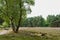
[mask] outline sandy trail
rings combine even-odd
[[[2,30],[0,33],[0,35],[2,35],[8,33],[8,31],[6,30]]]
[[[7,34],[11,32],[11,29],[7,30],[2,30],[0,31],[0,35],[2,35]]]

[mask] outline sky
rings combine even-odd
[[[60,0],[35,0],[35,5],[33,6],[31,6],[32,11],[31,14],[28,14],[27,17],[31,17],[38,16],[42,15],[43,17],[44,18],[45,18],[49,15],[55,15],[60,14]]]

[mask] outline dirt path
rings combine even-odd
[[[6,30],[2,30],[0,33],[0,35],[6,34],[8,31]]]
[[[4,35],[5,34],[10,33],[10,30],[1,30],[0,33],[0,35]]]

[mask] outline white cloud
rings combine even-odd
[[[59,3],[60,5],[60,0],[35,0],[35,6],[31,7],[32,11],[33,12],[26,17],[30,17],[42,15],[45,19],[48,15],[55,15],[60,13],[60,7]]]

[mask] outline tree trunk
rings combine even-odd
[[[19,2],[20,8],[20,19],[19,17],[18,25],[15,32],[18,33],[19,27],[21,26],[22,14],[23,14],[22,11],[22,0],[20,0],[20,4]]]
[[[13,21],[13,17],[11,15],[10,20],[10,25],[12,28],[13,32],[15,32],[15,27]]]
[[[21,12],[20,17],[18,23],[18,25],[16,29],[16,33],[18,33],[19,27],[21,26],[22,14]]]
[[[22,0],[20,0],[19,7],[20,5],[20,16],[19,14],[20,17],[18,22],[18,26],[15,27],[13,21],[13,17],[10,18],[11,22],[12,30],[16,33],[18,33],[19,27],[21,26],[22,14]]]
[[[13,31],[15,32],[15,27],[13,23],[11,23],[12,27],[11,25]]]
[[[15,33],[18,33],[19,27],[17,27]]]

